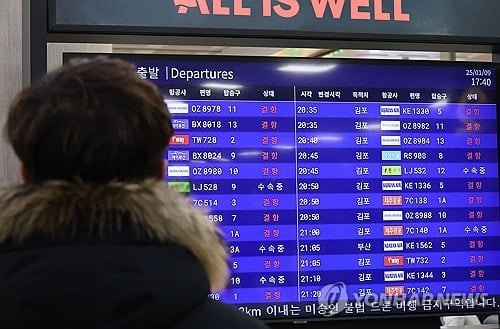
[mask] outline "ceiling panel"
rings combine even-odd
[[[458,61],[479,61],[492,62],[492,55],[488,53],[460,53],[452,54],[448,53],[417,51],[393,51],[383,50],[333,49],[311,48],[284,48],[262,47],[244,47],[210,46],[178,45],[156,45],[122,44],[112,44],[113,52],[118,53],[168,54],[216,55],[268,56],[309,57],[344,58],[392,59],[423,60],[447,60],[454,58]]]

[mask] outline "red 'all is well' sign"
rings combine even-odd
[[[178,14],[186,14],[190,11],[197,11],[203,15],[238,16],[261,16],[265,17],[274,16],[278,16],[284,18],[291,18],[296,16],[301,10],[303,6],[311,6],[313,12],[316,18],[332,17],[337,19],[342,18],[349,18],[353,20],[398,21],[411,21],[410,13],[404,12],[402,0],[312,0],[299,2],[299,0],[262,0],[262,8],[261,12],[256,12],[249,7],[245,7],[245,0],[233,0],[232,4],[228,5],[229,1],[218,0],[173,0],[178,9]],[[392,2],[392,7],[386,4]],[[391,10],[383,9],[391,7]]]

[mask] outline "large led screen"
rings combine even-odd
[[[235,305],[245,313],[268,320],[342,318],[366,316],[496,312],[500,298],[500,239],[499,210],[497,73],[495,65],[474,63],[201,56],[121,55],[136,66],[138,75],[159,86],[172,117],[175,134],[165,155],[169,165],[164,179],[170,187],[186,194],[195,206],[209,208],[208,219],[220,225],[228,244],[232,274],[226,291],[212,293],[211,298]]]

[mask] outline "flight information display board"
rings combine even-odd
[[[175,133],[165,157],[169,164],[165,179],[168,185],[189,195],[194,206],[210,208],[209,219],[221,226],[229,246],[232,273],[227,290],[211,295],[215,299],[236,305],[244,312],[265,319],[289,319],[432,313],[475,312],[498,309],[500,290],[500,252],[497,89],[496,70],[494,64],[393,61],[367,61],[283,58],[159,56],[132,57],[128,59],[137,66],[137,74],[160,87],[173,118]]]

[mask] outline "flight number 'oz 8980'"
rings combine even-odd
[[[192,175],[196,176],[201,175],[206,175],[211,176],[218,175],[222,175],[223,171],[224,170],[220,167],[193,167],[192,170]]]

